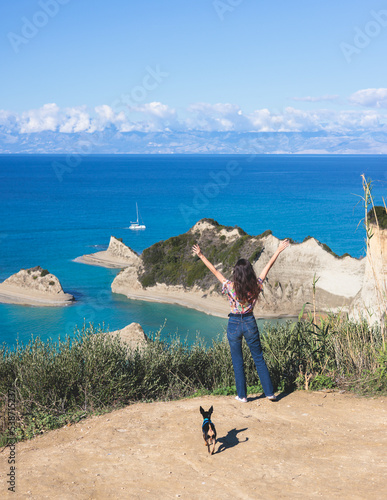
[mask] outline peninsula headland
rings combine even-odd
[[[112,283],[112,291],[126,296],[131,299],[165,302],[190,307],[214,315],[225,317],[229,311],[227,300],[221,295],[221,285],[192,252],[192,245],[197,242],[206,256],[224,276],[231,277],[232,268],[238,257],[249,259],[258,274],[267,263],[279,244],[279,240],[268,231],[258,236],[250,236],[237,226],[233,227],[222,226],[212,219],[201,219],[187,233],[156,243],[144,251],[137,261],[121,270]],[[277,317],[298,315],[304,304],[311,304],[313,300],[313,284],[315,280],[315,301],[317,312],[333,312],[342,311],[350,313],[352,306],[361,295],[366,275],[366,258],[359,259],[346,255],[340,257],[334,254],[329,248],[312,237],[308,237],[301,243],[292,242],[288,250],[281,255],[264,284],[264,288],[256,307],[255,312],[257,317]]]

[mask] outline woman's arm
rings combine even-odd
[[[197,245],[193,245],[192,249],[195,254],[200,258],[207,267],[216,277],[219,281],[223,283],[225,280],[224,276],[214,267],[202,253],[199,246]]]
[[[286,238],[285,240],[280,243],[276,251],[273,255],[268,263],[263,270],[259,276],[259,278],[263,281],[264,281],[269,271],[273,265],[277,258],[280,253],[288,247],[290,243]]]

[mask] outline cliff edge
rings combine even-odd
[[[194,308],[208,313],[225,317],[229,311],[228,302],[221,294],[221,285],[200,260],[192,252],[192,245],[197,242],[206,256],[226,278],[231,278],[232,269],[237,259],[242,257],[249,259],[258,275],[263,269],[278,246],[280,240],[272,235],[270,231],[257,236],[250,236],[238,227],[223,226],[211,219],[202,219],[186,233],[155,244],[143,251],[137,266],[124,269],[117,275],[112,284],[112,292],[123,294],[132,299],[137,299],[173,303]],[[280,255],[264,284],[264,289],[254,311],[258,317],[275,317],[299,314],[303,304],[312,302],[313,294],[312,290],[314,277],[318,278],[316,286],[316,307],[319,312],[340,310],[349,311],[350,306],[355,297],[362,289],[365,270],[365,259],[357,259],[350,256],[337,257],[330,249],[313,238],[308,238],[301,243],[292,243],[288,249]]]
[[[368,212],[369,226],[369,233],[370,237],[367,244],[367,251],[363,286],[356,296],[350,308],[350,317],[354,319],[359,319],[364,318],[371,323],[380,323],[387,314],[387,210],[383,207],[376,207]]]

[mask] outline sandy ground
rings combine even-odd
[[[0,286],[0,302],[5,303],[10,303],[23,305],[46,306],[61,306],[70,305],[73,301],[72,295],[66,293],[55,295],[47,293],[43,293],[32,289],[26,289],[8,285],[1,283]]]
[[[178,287],[168,287],[162,283],[155,286],[144,289],[137,289],[133,291],[128,289],[120,291],[118,287],[113,287],[113,292],[121,294],[132,300],[140,300],[150,302],[154,302],[165,303],[190,308],[211,315],[226,318],[231,309],[224,297],[207,297],[203,298],[203,292],[196,292],[192,291],[186,292]]]
[[[168,287],[163,284],[157,284],[156,286],[150,287],[142,290],[138,289],[132,291],[129,288],[125,289],[118,287],[112,287],[114,293],[119,293],[132,300],[138,300],[171,304],[189,308],[209,315],[227,318],[230,311],[230,307],[227,299],[223,296],[209,296],[203,297],[203,292],[192,291],[186,292],[176,287]],[[258,303],[254,310],[255,318],[260,319],[293,318],[298,316],[290,311],[282,311],[282,314],[267,313],[261,310]]]
[[[275,404],[261,397],[250,397],[248,404],[239,403],[232,397],[207,397],[167,402],[135,404],[105,415],[85,420],[75,425],[52,431],[31,441],[17,444],[17,460],[16,492],[11,498],[58,499],[205,499],[298,499],[302,498],[345,499],[385,499],[387,480],[387,406],[385,398],[367,399],[345,394],[320,392],[298,392],[283,397]],[[202,418],[199,412],[200,404],[206,409],[214,405],[213,419],[219,436],[214,456],[208,454],[201,435]],[[7,447],[0,455],[0,497],[7,497],[4,473],[9,471]]]
[[[93,254],[89,254],[78,257],[72,260],[75,262],[97,266],[109,268],[123,268],[129,266],[130,264],[129,262],[125,262],[116,257],[107,251],[100,251],[102,252],[97,252]]]

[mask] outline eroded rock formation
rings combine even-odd
[[[118,335],[121,341],[125,342],[131,350],[140,349],[144,347],[148,341],[148,339],[143,329],[140,324],[133,322],[122,329],[109,332],[109,335]]]
[[[23,269],[11,276],[0,284],[0,302],[37,305],[64,305],[69,303],[75,299],[71,294],[65,293],[57,277],[47,271],[39,266],[28,269]]]
[[[102,251],[76,258],[75,261],[93,265],[111,268],[121,268],[129,266],[134,266],[136,267],[140,265],[141,261],[137,253],[123,243],[122,240],[111,236],[108,249],[106,251]]]

